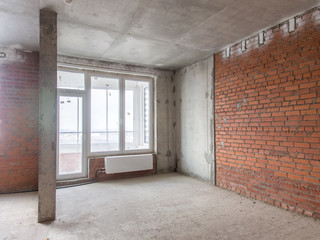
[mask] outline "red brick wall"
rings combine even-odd
[[[38,173],[38,86],[38,53],[15,52],[3,59],[0,59],[0,149],[0,193],[18,191],[33,190],[37,189]]]
[[[257,37],[250,38],[247,42],[248,49],[241,53],[241,44],[237,44],[231,47],[231,56],[227,59],[224,51],[215,55],[215,116],[217,185],[289,210],[300,212],[320,219],[320,7],[297,17],[297,30],[288,34],[287,21],[266,31],[266,42],[259,47]]]

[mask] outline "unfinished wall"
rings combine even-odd
[[[173,75],[173,71],[161,71],[157,70],[156,73],[156,100],[155,104],[156,114],[156,123],[157,127],[156,134],[156,138],[157,168],[158,172],[169,172],[176,171],[176,151],[175,130],[174,132],[175,124],[175,109],[174,104],[175,98],[174,94],[175,90]]]
[[[38,111],[39,107],[38,100],[38,91],[39,81],[38,72],[39,70],[38,53],[25,52],[7,49],[8,48],[0,48],[0,52],[6,52],[6,58],[0,58],[0,193],[5,192],[32,190],[37,189],[38,179],[38,129],[39,125],[38,116]]]
[[[174,116],[173,103],[174,97],[172,93],[172,90],[174,86],[173,77],[173,71],[166,70],[162,70],[154,68],[142,67],[130,65],[114,63],[103,61],[93,60],[74,57],[60,56],[58,58],[58,63],[66,66],[71,65],[71,66],[96,68],[97,70],[101,69],[118,72],[148,74],[156,77],[154,99],[155,97],[155,107],[154,105],[155,120],[157,127],[155,130],[155,151],[157,155],[157,172],[171,172],[175,170],[175,144],[173,140],[173,125],[175,114]]]
[[[253,37],[247,40],[248,49],[241,53],[241,43],[231,47],[231,55],[228,59],[223,51],[215,55],[215,94],[217,185],[226,188],[231,189],[245,195],[256,198],[283,208],[320,218],[320,13],[319,8],[297,17],[297,29],[289,34],[287,21],[266,31],[266,42],[259,47],[257,37]]]
[[[6,53],[6,58],[0,58],[0,193],[20,191],[36,190],[38,186],[38,133],[39,123],[38,119],[39,113],[38,91],[39,85],[39,57],[38,53],[25,52],[1,47],[0,52]],[[172,138],[174,117],[173,106],[173,72],[169,71],[98,61],[60,56],[58,62],[84,66],[88,66],[113,70],[151,74],[156,76],[156,102],[155,106],[156,120],[158,127],[156,130],[156,143],[155,150],[157,154],[157,168],[158,172],[167,172],[174,171],[176,166],[175,161],[175,143]]]
[[[214,154],[213,103],[213,56],[178,71],[175,76],[176,90],[176,139],[177,159],[178,171],[188,175],[195,176],[210,182],[214,182]]]

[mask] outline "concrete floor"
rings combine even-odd
[[[274,207],[261,202],[249,199],[192,178],[187,177],[175,173],[131,179],[104,182],[57,190],[57,220],[47,224],[37,224],[37,192],[0,195],[0,240],[19,239],[51,239],[71,240],[76,239],[172,239],[270,239],[319,239],[320,233],[320,221],[309,218]]]

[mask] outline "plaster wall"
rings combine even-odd
[[[214,63],[213,57],[209,58],[177,71],[175,76],[176,90],[176,133],[177,163],[178,171],[184,174],[194,176],[213,183],[215,178],[214,173],[214,137],[213,104],[214,100],[213,87],[213,77]]]

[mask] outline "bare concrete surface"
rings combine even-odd
[[[195,179],[174,173],[133,179],[104,182],[57,190],[57,221],[45,224],[37,224],[37,192],[4,195],[0,195],[0,240],[19,239],[47,239],[51,240],[58,239],[66,240],[81,239],[201,239],[290,239],[319,239],[320,233],[320,221],[280,209],[261,202],[252,200]]]
[[[81,0],[0,0],[0,7],[1,22],[0,27],[0,45],[13,48],[32,50],[39,50],[39,9],[48,7],[55,10],[58,14],[58,53],[64,55],[90,58],[164,68],[176,69],[187,66],[202,59],[209,57],[214,53],[257,32],[272,26],[320,4],[320,0],[195,0],[123,0],[119,1],[111,0],[97,0],[93,1]]]
[[[56,193],[56,159],[57,119],[57,13],[48,9],[40,9],[40,49],[39,58],[40,62],[39,67],[39,153],[38,196],[38,221],[43,222],[53,220],[55,219],[55,215],[56,203],[55,199]]]
[[[179,70],[175,73],[176,89],[176,114],[177,124],[175,129],[177,133],[175,141],[177,142],[176,146],[178,171],[191,176],[195,176],[201,179],[214,183],[215,174],[214,167],[214,93],[213,89],[214,85],[213,75],[214,61],[213,57],[209,58]]]

